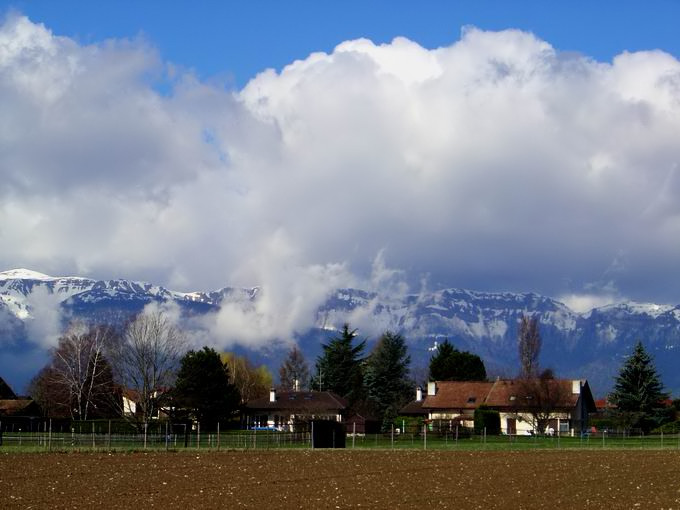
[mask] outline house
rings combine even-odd
[[[271,389],[268,397],[261,398],[252,400],[245,405],[247,427],[264,428],[291,431],[298,431],[306,429],[306,424],[311,420],[330,420],[342,422],[343,414],[349,405],[345,399],[330,391],[279,391]]]
[[[143,417],[143,406],[141,403],[143,398],[139,391],[129,388],[119,387],[118,391],[120,394],[123,417]],[[164,388],[160,390],[153,391],[152,397],[155,401],[155,406],[153,414],[148,419],[155,420],[166,418],[172,409],[163,405],[158,401],[168,391]],[[167,404],[167,402],[162,403]]]
[[[36,430],[37,425],[43,413],[41,407],[33,399],[26,397],[20,397],[16,395],[8,384],[0,377],[0,434],[3,430],[7,430],[11,427],[31,431]]]
[[[506,380],[498,379],[492,382],[482,381],[440,381],[428,383],[427,394],[423,395],[421,388],[416,391],[416,400],[408,404],[400,411],[404,414],[425,416],[430,423],[441,428],[457,425],[470,428],[474,427],[474,411],[481,405],[499,412],[501,433],[525,435],[539,433],[575,434],[586,430],[588,426],[588,415],[596,410],[595,403],[587,381],[578,379],[573,380],[563,379]]]
[[[34,400],[27,398],[22,398],[20,399],[6,399],[0,400],[0,418],[10,418],[38,418],[42,416],[42,412],[40,407]]]

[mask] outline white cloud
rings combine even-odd
[[[50,292],[47,287],[41,286],[37,286],[29,296],[27,304],[30,310],[31,318],[26,321],[26,330],[28,339],[33,343],[45,349],[55,347],[62,332],[62,317],[59,296]]]
[[[621,54],[611,64],[560,52],[533,35],[514,30],[490,33],[468,27],[451,46],[430,50],[402,38],[378,47],[368,40],[344,41],[330,54],[316,53],[276,71],[264,71],[238,92],[173,71],[170,82],[159,54],[145,41],[110,41],[84,46],[19,16],[10,15],[0,28],[0,234],[2,267],[32,267],[45,272],[149,280],[182,290],[218,288],[226,285],[261,286],[262,296],[253,309],[224,308],[211,325],[225,341],[265,342],[271,336],[287,337],[312,321],[315,307],[334,286],[370,285],[371,276],[383,275],[377,282],[416,286],[423,273],[433,285],[541,292],[554,295],[589,294],[588,283],[600,280],[619,253],[626,253],[626,265],[611,276],[619,293],[639,300],[668,302],[677,299],[666,284],[676,278],[680,243],[680,211],[673,200],[680,153],[680,62],[660,51]],[[156,92],[159,82],[172,90],[166,95]],[[390,275],[382,258],[400,270]]]

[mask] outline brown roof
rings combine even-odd
[[[472,410],[483,404],[495,408],[505,408],[530,407],[527,397],[527,388],[518,380],[499,380],[493,382],[447,381],[436,381],[437,390],[435,395],[427,395],[421,405],[424,410],[441,409]],[[590,389],[586,380],[581,384],[580,393],[572,393],[572,379],[552,379],[544,382],[552,394],[561,396],[561,400],[555,407],[568,409],[576,406],[580,396],[583,395],[588,411],[595,411],[595,406]],[[418,403],[413,402],[405,407],[407,408]]]
[[[40,415],[40,409],[37,403],[31,399],[10,399],[6,400],[0,400],[0,415],[9,416],[21,416]]]
[[[427,410],[423,408],[424,400],[417,401],[415,400],[410,402],[404,406],[399,410],[399,414],[406,415],[427,415]]]
[[[276,391],[276,401],[271,403],[269,395],[268,396],[252,400],[246,404],[246,408],[254,410],[275,410],[298,411],[341,411],[345,409],[348,404],[346,400],[332,392],[328,391],[318,392],[319,391],[281,392]]]
[[[495,407],[515,407],[527,404],[527,389],[519,380],[496,380],[485,402],[488,406]],[[580,394],[572,392],[572,380],[560,379],[552,379],[543,382],[552,394],[560,397],[560,401],[556,403],[555,407],[572,408],[577,404]]]
[[[436,383],[437,390],[435,395],[427,395],[424,400],[423,407],[428,408],[465,409],[474,409],[483,404],[494,383],[490,382],[468,381],[441,381]]]

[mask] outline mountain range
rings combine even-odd
[[[587,378],[596,395],[606,395],[619,368],[637,340],[641,340],[652,355],[666,388],[676,395],[680,392],[680,306],[626,302],[593,309],[585,313],[575,312],[557,300],[532,293],[490,292],[450,289],[395,296],[387,296],[358,289],[337,289],[318,307],[314,321],[307,330],[298,332],[296,340],[312,365],[323,343],[347,320],[361,332],[392,330],[404,335],[409,344],[414,372],[422,376],[435,343],[447,338],[458,348],[476,353],[482,357],[490,375],[513,376],[517,371],[517,327],[522,314],[538,318],[543,342],[540,359],[541,366],[553,368],[558,376]],[[53,277],[25,269],[0,272],[0,375],[20,391],[45,362],[56,331],[63,329],[70,320],[77,319],[93,323],[122,324],[150,304],[171,304],[177,308],[189,329],[196,319],[218,311],[226,303],[253,306],[263,293],[259,288],[224,288],[210,292],[177,292],[152,284],[119,279],[100,280],[78,277]],[[273,338],[266,348],[251,348],[244,344],[237,348],[258,363],[266,363],[275,373],[287,349],[287,345]],[[368,337],[369,346],[376,338]]]

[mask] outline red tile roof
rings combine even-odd
[[[485,402],[487,396],[495,383],[489,382],[449,381],[436,382],[437,390],[435,395],[427,395],[422,407],[427,408],[468,409],[474,409]]]
[[[493,382],[477,381],[436,381],[436,395],[426,395],[421,403],[413,401],[401,410],[407,414],[423,414],[431,410],[472,410],[483,404],[496,409],[513,408],[513,409],[531,407],[531,400],[527,397],[528,391],[525,385],[518,380],[498,380]],[[573,393],[573,379],[552,379],[543,382],[552,394],[560,397],[561,401],[557,403],[556,408],[570,409],[576,406],[581,395],[586,399],[585,404],[589,411],[595,411],[595,405],[587,382],[582,382],[579,386],[579,393]]]

